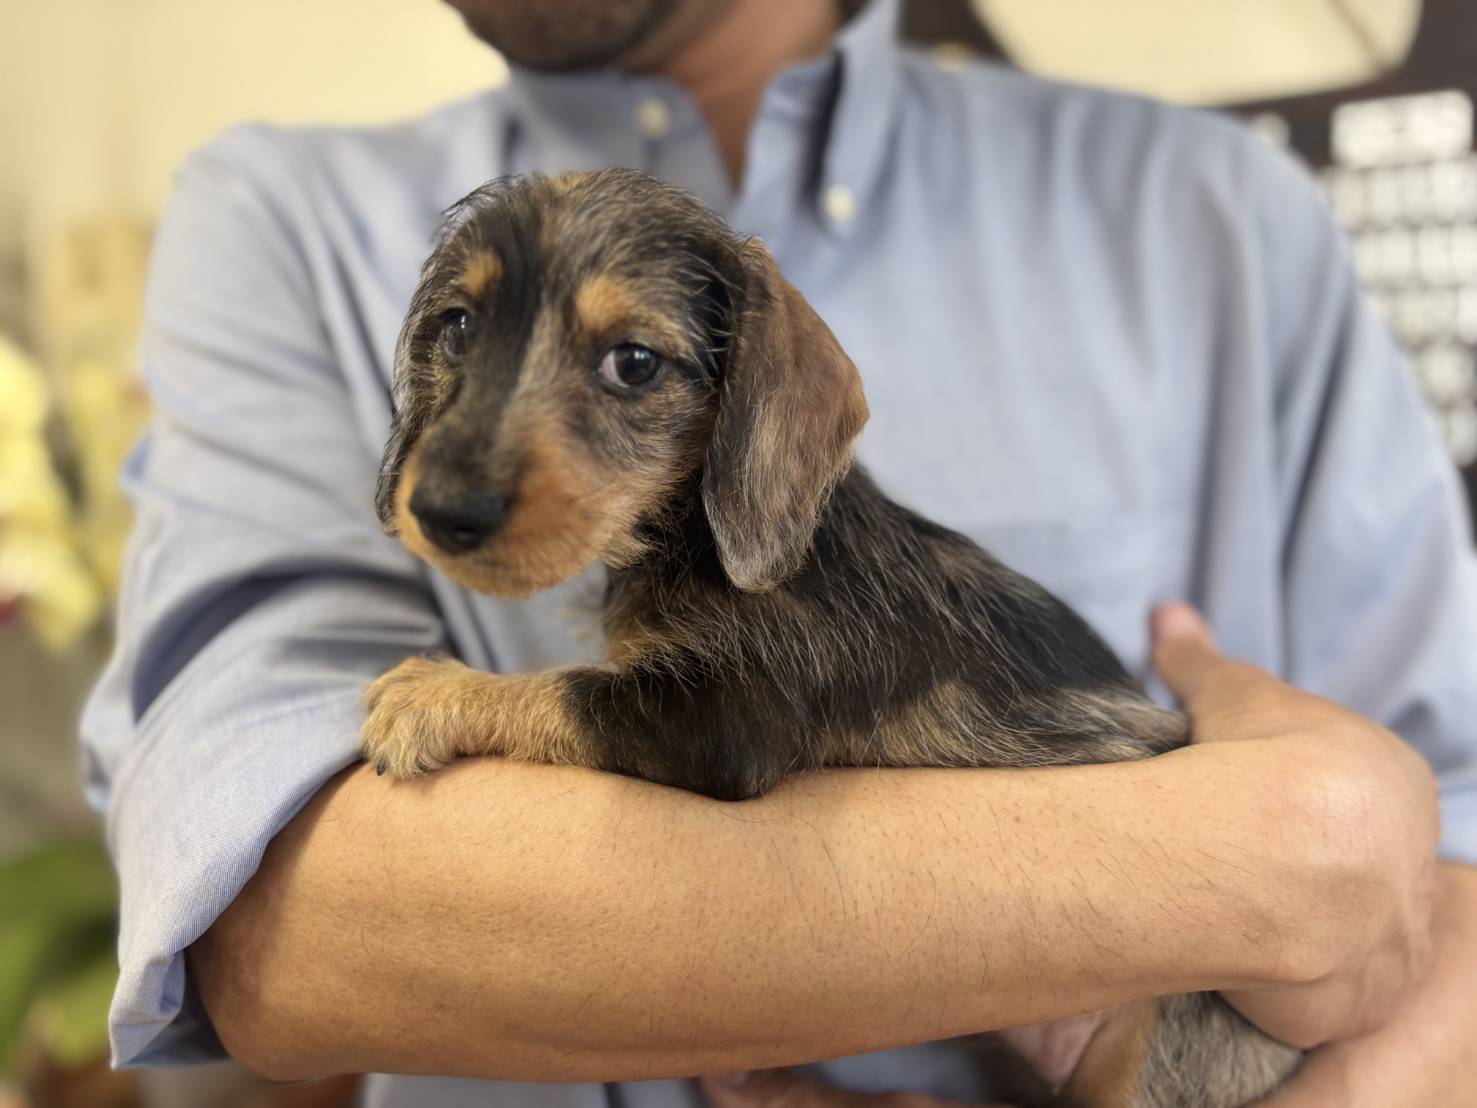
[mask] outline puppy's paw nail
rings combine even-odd
[[[387,772],[388,766],[387,761],[381,760],[376,765],[376,773],[378,776],[382,776]]]

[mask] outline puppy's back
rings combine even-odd
[[[1188,740],[1185,718],[1152,703],[1107,645],[1075,611],[1037,583],[1006,566],[970,540],[886,498],[862,467],[854,467],[838,486],[821,517],[811,558],[785,587],[813,619],[834,625],[837,644],[851,643],[851,651],[839,658],[846,696],[820,699],[835,720],[850,715],[844,752],[836,751],[842,764],[1024,766],[1132,760],[1168,750]]]

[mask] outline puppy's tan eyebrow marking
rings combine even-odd
[[[575,292],[572,300],[579,327],[589,335],[608,337],[633,328],[646,331],[674,352],[685,353],[689,341],[682,327],[644,304],[631,283],[610,273],[600,273],[586,280]]]
[[[463,266],[457,278],[457,284],[466,295],[474,299],[478,298],[501,276],[502,268],[499,257],[492,251],[484,248],[473,253]]]

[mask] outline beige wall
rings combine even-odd
[[[152,215],[167,194],[171,171],[185,153],[234,121],[257,118],[285,121],[382,121],[402,116],[502,79],[501,59],[465,33],[455,13],[433,0],[0,0],[0,127],[0,198],[9,192],[31,235],[45,235],[73,219],[116,210]]]
[[[436,0],[0,0],[0,252],[18,245],[25,259],[29,292],[18,310],[24,333],[53,370],[100,345],[116,360],[132,347],[129,335],[115,333],[132,319],[143,252],[130,244],[142,241],[168,194],[172,172],[184,155],[230,124],[251,118],[290,122],[380,122],[401,117],[505,79],[501,58],[467,34],[454,12]],[[101,341],[87,331],[99,318],[108,321]]]

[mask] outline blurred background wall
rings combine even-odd
[[[167,196],[171,172],[185,153],[234,121],[263,118],[287,122],[377,122],[404,116],[502,79],[504,70],[498,57],[465,34],[455,13],[432,0],[258,0],[246,4],[210,0],[6,0],[0,20],[0,122],[5,139],[0,159],[0,211],[32,264],[47,269],[58,237],[103,219],[151,220]],[[33,303],[41,342],[52,341],[44,303]]]
[[[435,0],[0,0],[0,1108],[23,1070],[31,1074],[31,1103],[190,1105],[336,1102],[342,1087],[264,1092],[228,1067],[202,1076],[110,1081],[99,1069],[100,1011],[108,989],[111,892],[92,821],[78,797],[75,726],[79,703],[108,649],[108,614],[128,515],[113,485],[117,465],[148,414],[133,361],[138,308],[151,231],[181,157],[230,123],[261,118],[284,122],[386,122],[505,80],[501,59],[467,35],[455,14]],[[1325,180],[1376,297],[1402,339],[1459,463],[1477,467],[1477,155],[1473,154],[1471,97],[1477,90],[1477,11],[1468,0],[905,0],[905,32],[947,61],[978,54],[1050,74],[1238,112],[1270,140],[1292,145]],[[38,950],[59,933],[41,909],[70,912],[71,946],[47,956],[52,991],[41,996]],[[87,891],[52,903],[36,890]]]

